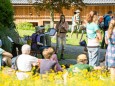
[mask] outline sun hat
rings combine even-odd
[[[43,26],[35,26],[36,33],[37,32],[44,29],[46,28]]]
[[[80,13],[80,10],[77,10],[74,12],[79,13]]]

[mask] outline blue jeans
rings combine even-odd
[[[100,48],[99,47],[93,48],[89,48],[88,46],[87,50],[88,49],[89,63],[89,65],[94,66],[99,66],[100,64],[99,60],[100,54],[99,50]]]

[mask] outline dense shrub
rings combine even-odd
[[[19,36],[17,32],[16,33],[15,25],[13,21],[14,20],[13,17],[13,13],[14,15],[12,4],[9,2],[12,0],[0,0],[0,39],[1,39],[3,43],[2,48],[6,50],[7,51],[11,52],[12,48],[12,44],[11,43],[8,39],[7,36],[10,36],[14,41],[15,42],[19,43],[19,39],[18,41]]]
[[[13,12],[12,3],[11,5],[10,0],[0,0],[0,28],[2,28],[1,25],[4,27],[10,27],[13,22]]]
[[[28,22],[24,22],[22,23],[18,23],[16,26],[17,29],[26,30],[34,30],[33,24]]]

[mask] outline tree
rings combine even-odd
[[[16,38],[19,38],[19,36],[17,32],[15,30],[15,25],[13,21],[14,20],[13,17],[13,12],[12,3],[11,5],[10,0],[0,0],[0,39],[2,40],[3,44],[2,48],[6,50],[7,51],[11,52],[11,49],[12,45],[10,41],[8,40],[7,36],[10,36],[15,42],[19,42],[20,41]]]
[[[50,27],[55,27],[53,26],[54,24],[54,11],[58,12],[59,13],[63,14],[63,8],[68,9],[70,9],[72,7],[80,9],[82,8],[83,5],[84,7],[84,2],[83,4],[82,0],[35,0],[37,1],[33,4],[35,8],[39,10],[39,11],[43,10],[47,10],[50,11],[50,15],[51,19]]]

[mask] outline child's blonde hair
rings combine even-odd
[[[44,49],[43,53],[42,53],[45,59],[50,59],[50,58],[54,53],[54,49],[51,47],[47,48],[49,49]]]
[[[115,29],[115,19],[112,19],[110,22],[108,30],[108,36],[110,39],[112,34],[114,27]]]

